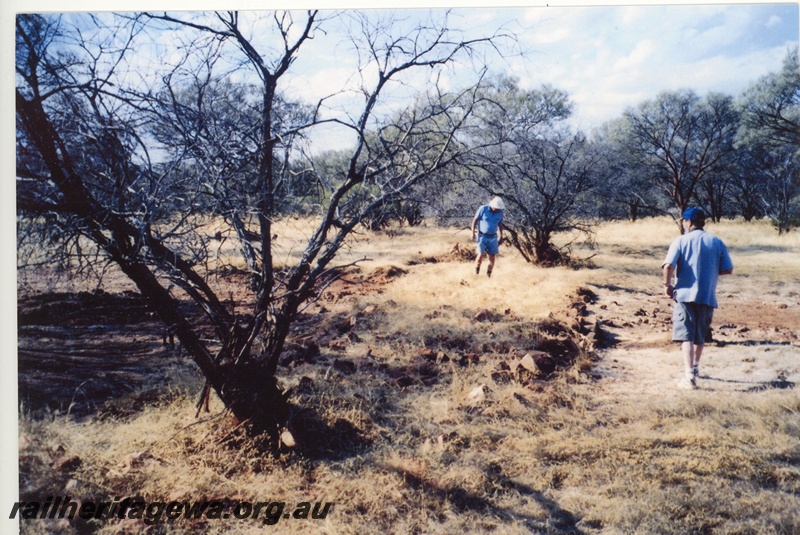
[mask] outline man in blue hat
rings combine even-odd
[[[727,275],[733,273],[733,265],[726,246],[719,238],[704,231],[705,214],[701,208],[687,208],[682,215],[682,235],[672,242],[662,267],[664,294],[674,300],[673,319],[673,340],[682,343],[682,352],[685,368],[685,377],[680,383],[683,388],[696,389],[696,378],[699,373],[699,363],[706,341],[711,341],[711,323],[714,310],[717,306],[716,289],[719,275]]]

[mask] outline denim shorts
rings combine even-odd
[[[712,341],[711,323],[713,318],[714,308],[707,305],[690,302],[675,302],[673,309],[673,341],[688,341],[700,345],[707,343]]]
[[[479,233],[478,232],[477,245],[477,254],[480,255],[487,253],[490,255],[497,255],[499,252],[499,244],[497,235],[489,236]]]

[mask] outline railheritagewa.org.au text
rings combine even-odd
[[[181,520],[211,520],[248,519],[260,521],[267,525],[274,525],[283,520],[302,519],[319,520],[327,518],[333,506],[333,502],[300,502],[293,506],[281,501],[240,501],[231,499],[187,501],[146,501],[140,498],[116,498],[111,501],[91,501],[74,499],[69,496],[51,496],[39,501],[22,501],[13,503],[9,519],[19,518],[23,520],[42,519],[50,520],[79,518],[84,520],[141,519],[145,524],[152,525],[164,522],[173,522]]]

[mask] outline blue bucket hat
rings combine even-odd
[[[700,208],[692,207],[685,210],[682,214],[682,219],[688,220],[693,222],[697,222],[699,220],[705,220],[706,215],[704,211]]]

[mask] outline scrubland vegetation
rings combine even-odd
[[[52,399],[48,411],[22,403],[20,417],[21,500],[68,494],[84,500],[140,495],[147,500],[331,501],[336,505],[324,520],[285,519],[268,528],[257,520],[177,520],[148,527],[140,520],[72,522],[53,520],[22,521],[23,533],[177,533],[262,533],[266,528],[285,533],[795,533],[800,531],[800,396],[794,385],[799,376],[796,308],[800,305],[800,239],[797,234],[777,235],[767,223],[721,222],[708,228],[729,243],[736,274],[721,283],[716,342],[707,349],[704,386],[696,392],[674,389],[680,359],[669,341],[667,304],[658,299],[658,267],[676,226],[668,218],[601,224],[593,248],[575,245],[575,254],[591,258],[592,269],[536,268],[505,247],[492,279],[474,275],[466,230],[425,227],[360,234],[344,253],[343,261],[363,259],[302,314],[289,337],[280,381],[287,387],[298,446],[272,455],[244,432],[215,396],[208,412],[195,417],[195,402],[205,380],[190,361],[154,343],[149,358],[163,362],[157,373],[142,373],[129,392],[68,409],[83,398]],[[528,371],[518,364],[524,354],[547,350],[558,364],[555,372]],[[104,284],[109,293],[126,289],[111,273]],[[278,235],[303,231],[300,223],[290,222]],[[72,455],[79,460],[53,468],[53,463]]]
[[[787,49],[781,70],[760,77],[738,96],[677,89],[628,106],[621,116],[587,133],[570,126],[573,104],[566,91],[547,85],[527,88],[504,71],[511,57],[525,61],[524,40],[503,26],[465,31],[450,11],[313,11],[23,14],[16,18],[15,79],[21,498],[28,503],[64,494],[89,504],[138,496],[147,501],[334,502],[333,511],[314,519],[274,516],[282,532],[790,533],[800,531],[797,515],[797,365],[800,277],[798,153],[800,79],[796,47]],[[675,349],[669,342],[669,302],[660,296],[659,265],[680,213],[689,205],[701,205],[733,253],[736,276],[722,285],[715,346],[705,355],[699,392],[674,390]],[[262,532],[264,521],[184,517],[165,523],[116,518],[109,520],[26,519],[24,532]],[[504,197],[506,244],[492,279],[474,275],[467,225],[477,206],[495,194]],[[324,70],[342,74],[313,102],[295,91]],[[314,57],[315,44],[337,51],[328,58]]]

